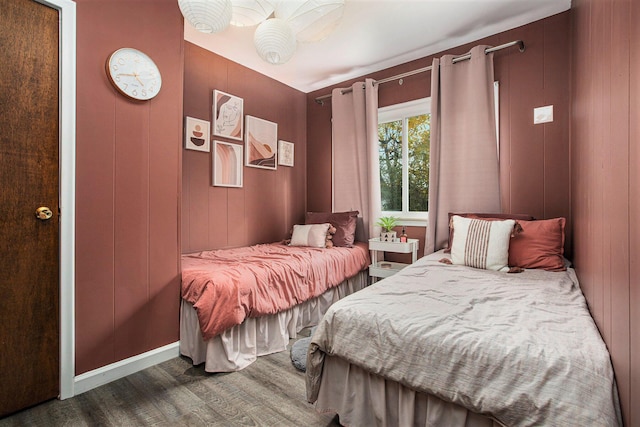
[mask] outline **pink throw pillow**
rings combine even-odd
[[[334,246],[347,247],[353,247],[358,216],[359,212],[357,211],[350,211],[346,212],[339,212],[335,213],[327,212],[306,212],[305,224],[314,224],[329,223],[335,227],[336,231],[332,239]]]

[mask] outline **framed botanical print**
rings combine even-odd
[[[213,162],[212,181],[214,186],[233,187],[243,187],[243,149],[242,145],[224,142],[215,140],[214,143],[214,148],[212,152],[213,158]]]
[[[245,156],[245,165],[252,167],[275,170],[277,169],[277,124],[266,120],[247,115],[246,117]]]
[[[238,140],[243,140],[243,99],[227,93],[218,90],[214,90],[213,97],[213,121],[213,135]]]
[[[286,141],[280,140],[278,143],[278,164],[280,165],[292,167],[294,166],[294,144]]]

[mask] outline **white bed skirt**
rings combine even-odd
[[[318,412],[338,413],[341,426],[410,426],[485,427],[504,427],[502,423],[470,411],[463,407],[440,399],[432,395],[415,391],[398,383],[373,374],[338,357],[325,355],[320,391],[315,406]]]
[[[338,300],[367,286],[369,277],[366,269],[319,296],[280,313],[256,318],[248,318],[240,325],[234,327],[207,341],[203,340],[195,309],[189,302],[181,300],[180,323],[180,353],[192,359],[194,366],[205,362],[205,372],[230,372],[240,370],[251,364],[260,356],[286,350],[290,338],[296,338],[298,332],[307,327],[316,325],[330,306]]]

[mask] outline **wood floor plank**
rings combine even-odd
[[[335,427],[340,425],[332,414],[318,414],[313,407],[306,402],[304,374],[292,367],[289,350],[261,357],[253,364],[241,371],[232,373],[206,373],[203,365],[193,367],[189,358],[179,357],[128,376],[65,401],[54,400],[0,419],[0,427],[29,426],[106,426],[302,426]]]

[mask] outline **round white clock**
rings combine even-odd
[[[162,85],[162,80],[160,72],[158,68],[151,58],[142,52],[132,48],[121,48],[112,53],[109,57],[106,64],[106,69],[109,79],[116,89],[126,96],[136,100],[149,100],[157,95]]]

